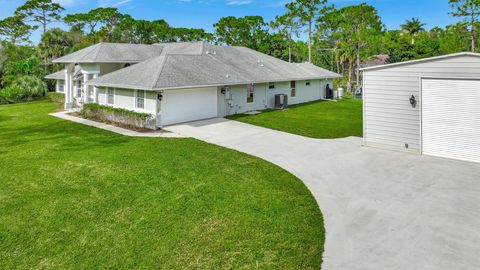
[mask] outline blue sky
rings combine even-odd
[[[211,32],[213,23],[223,16],[230,16],[261,15],[267,20],[272,20],[276,15],[284,13],[284,4],[288,0],[55,0],[63,5],[66,9],[66,13],[84,12],[99,6],[111,6],[119,8],[121,12],[129,14],[138,19],[164,19],[171,25],[175,27],[188,27],[203,28]],[[329,2],[339,7],[365,2],[376,7],[387,29],[398,29],[400,24],[413,17],[417,17],[427,24],[427,28],[432,28],[436,26],[444,26],[458,21],[449,14],[450,10],[447,0],[330,0]],[[25,1],[19,0],[0,0],[0,18],[11,16],[16,8]],[[34,42],[38,40],[38,32],[33,37]]]

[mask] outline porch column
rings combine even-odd
[[[65,98],[65,109],[71,109],[73,106],[73,70],[72,65],[67,65],[65,69],[65,84],[64,88]]]
[[[98,103],[98,88],[97,86],[93,86],[94,98],[94,103]],[[98,73],[94,73],[93,75],[93,79],[99,78],[98,77]]]
[[[89,74],[88,73],[84,73],[83,76],[83,92],[84,96],[83,98],[84,104],[88,103],[89,94],[88,87],[86,83],[87,83]]]

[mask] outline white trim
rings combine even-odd
[[[420,140],[419,144],[420,146],[420,152],[423,156],[423,103],[422,94],[423,90],[422,83],[423,85],[423,80],[422,76],[419,76],[419,104],[420,102],[419,106],[420,126],[419,134]]]
[[[364,73],[362,77],[363,77],[362,84],[362,120],[363,138],[363,144],[365,145],[367,144],[366,133],[366,125],[365,104],[365,96],[366,90],[365,86],[366,74]],[[354,99],[355,97],[355,92],[354,94]]]
[[[215,87],[232,86],[245,85],[253,83],[254,84],[259,84],[273,82],[269,80],[267,81],[257,81],[224,83],[205,85],[181,86],[175,87],[153,88],[144,87],[131,85],[125,85],[109,83],[100,84],[96,84],[93,82],[87,82],[87,84],[92,85],[103,87],[112,87],[130,89],[137,89],[151,91],[171,90],[180,89],[204,88],[209,87]],[[272,81],[276,83],[288,82],[293,81],[300,81],[327,80],[337,78],[341,78],[340,74],[339,76],[319,77],[299,78],[285,79],[276,81]]]
[[[110,105],[115,105],[115,102],[116,88],[112,88],[108,87],[106,89],[106,100],[105,104]],[[113,92],[113,103],[109,103],[109,97],[110,93],[109,92],[110,88]]]
[[[395,67],[403,65],[407,65],[412,64],[426,62],[438,60],[445,59],[462,56],[469,56],[480,57],[480,53],[464,52],[459,52],[461,53],[456,53],[452,54],[439,56],[414,60],[395,63],[363,68],[359,70],[362,71],[368,71],[373,70],[386,69],[391,67]]]
[[[289,94],[290,98],[292,98],[293,99],[297,97],[297,81],[291,81],[290,82],[290,96]],[[295,87],[292,87],[292,82],[295,84]],[[292,95],[292,91],[296,92],[295,93],[295,95]]]
[[[135,89],[134,92],[134,104],[133,108],[138,109],[144,110],[145,108],[146,94],[146,90]],[[143,108],[138,107],[138,91],[142,91],[143,93]]]

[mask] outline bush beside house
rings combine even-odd
[[[150,114],[145,113],[141,113],[119,108],[115,108],[108,106],[101,105],[93,103],[89,103],[84,105],[80,113],[83,118],[106,123],[111,123],[123,127],[136,130],[142,130],[149,129],[151,130],[156,129],[156,122],[154,116]]]
[[[34,76],[23,76],[16,79],[8,86],[4,89],[0,91],[0,104],[14,103],[24,101],[32,100],[32,99],[45,96],[47,92],[47,87],[46,83],[39,78]]]

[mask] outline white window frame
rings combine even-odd
[[[105,98],[105,104],[110,105],[114,105],[115,103],[115,88],[111,88],[107,87],[105,93],[106,91]],[[112,90],[112,103],[109,103],[110,90],[111,92]]]
[[[75,84],[76,88],[76,95],[75,93],[76,98],[82,98],[83,94],[83,86],[81,81],[79,80],[77,80]]]
[[[134,108],[138,109],[145,110],[146,93],[146,90],[135,90],[134,93]],[[143,99],[143,106],[141,107],[138,106],[139,97],[138,94],[139,92],[143,92],[143,97],[140,99]]]
[[[248,85],[247,86],[247,92],[246,103],[249,104],[254,103],[255,97],[255,86],[254,84],[250,84]],[[250,95],[251,93],[251,101],[249,101]]]
[[[290,96],[291,98],[295,98],[297,96],[296,87],[297,82],[295,81],[291,81],[290,84]],[[294,84],[293,88],[292,85],[292,84]]]
[[[57,83],[58,87],[58,92],[63,93],[64,93],[65,86],[64,83],[60,82]]]

